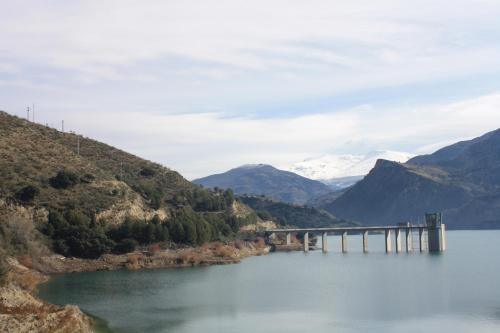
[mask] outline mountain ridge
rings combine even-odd
[[[415,222],[427,212],[442,211],[445,215],[448,226],[452,228],[500,228],[500,130],[494,130],[474,139],[460,142],[440,149],[434,153],[415,157],[404,163],[379,160],[367,176],[340,196],[328,202],[322,202],[321,207],[341,218],[352,219],[368,224],[385,224],[403,222],[410,220]]]
[[[278,169],[270,165],[264,164],[256,164],[254,165],[245,165],[231,169],[223,173],[211,175],[193,180],[194,183],[213,188],[217,187],[226,189],[231,188],[236,194],[265,195],[274,199],[294,204],[304,204],[309,201],[312,197],[328,193],[330,190],[326,185],[320,182],[306,178],[288,171]]]

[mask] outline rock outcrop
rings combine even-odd
[[[34,293],[36,284],[43,282],[47,279],[47,276],[21,265],[17,260],[10,258],[7,261],[9,268],[4,285],[0,287],[0,332],[11,333],[24,333],[28,332],[39,333],[61,333],[72,332],[89,333],[93,332],[91,319],[89,318],[76,306],[69,305],[62,307],[47,303],[37,298]]]

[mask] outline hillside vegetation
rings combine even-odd
[[[287,204],[287,203],[280,202],[261,196],[241,196],[237,198],[240,200],[246,205],[254,209],[261,218],[267,220],[273,220],[284,227],[284,225],[305,228],[316,227],[326,227],[352,225],[355,223],[338,218],[329,212],[311,207]]]
[[[35,222],[36,230],[43,233],[49,247],[66,256],[97,257],[103,253],[129,251],[139,244],[148,244],[154,242],[172,242],[182,244],[200,244],[209,240],[222,239],[236,233],[241,225],[253,222],[258,218],[250,209],[246,214],[236,214],[239,203],[235,202],[231,191],[205,189],[191,183],[174,171],[97,141],[70,133],[65,133],[0,112],[0,199],[6,210],[15,207],[28,207],[31,215],[24,218]],[[2,213],[0,217],[0,230],[11,236],[8,226],[13,219]]]

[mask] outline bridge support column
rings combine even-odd
[[[401,230],[402,229],[399,228],[395,229],[395,240],[396,252],[399,253],[401,252]]]
[[[385,245],[386,253],[391,253],[392,251],[392,244],[391,235],[391,231],[390,229],[386,229],[385,232]]]
[[[286,245],[288,245],[286,246],[291,245],[291,234],[292,233],[288,232],[286,234]]]
[[[446,246],[445,241],[445,226],[446,225],[442,224],[440,226],[434,227],[428,229],[428,243],[429,251],[432,252],[440,252],[445,251]]]
[[[413,244],[411,228],[407,228],[406,231],[406,236],[405,234],[406,242],[406,252],[412,252],[413,248]]]
[[[446,249],[446,245],[445,228],[445,224],[441,224],[441,251],[445,251]]]
[[[309,250],[309,234],[310,233],[306,232],[304,234],[304,240],[303,238],[304,246],[304,252],[308,252]]]
[[[366,253],[368,252],[368,231],[364,230],[366,231],[363,231],[363,252]]]
[[[423,234],[424,230],[423,228],[419,228],[418,230],[419,232],[419,248],[420,252],[423,252],[424,250]]]
[[[325,231],[322,235],[322,252],[324,253],[328,252],[328,248],[327,239],[328,233],[326,232]]]
[[[342,252],[345,253],[347,252],[347,231],[343,231],[341,235],[342,239]]]

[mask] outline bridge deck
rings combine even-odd
[[[426,225],[423,224],[419,225],[401,225],[385,226],[347,227],[336,227],[314,228],[296,228],[278,229],[274,229],[266,230],[266,232],[271,233],[306,232],[314,233],[315,232],[319,233],[328,232],[352,232],[375,231],[381,231],[399,229],[426,229],[430,227]]]

